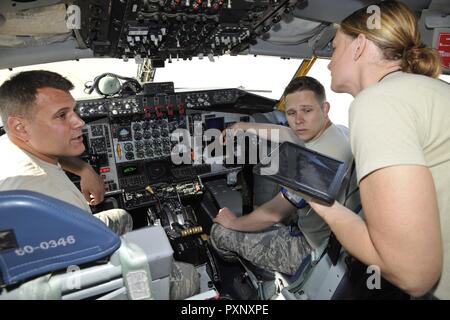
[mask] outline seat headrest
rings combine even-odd
[[[72,265],[79,265],[101,259],[113,253],[120,245],[120,238],[90,213],[70,204],[36,192],[21,190],[0,192],[0,270],[2,278],[4,284],[10,284],[26,280],[36,276],[64,269]]]

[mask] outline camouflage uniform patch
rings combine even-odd
[[[198,273],[193,265],[187,263],[174,261],[173,265],[172,270],[169,277],[170,283],[170,300],[180,300],[185,299],[199,293],[200,291],[200,278]]]
[[[311,252],[311,248],[304,236],[302,235],[295,236],[291,235],[289,227],[282,227],[272,228],[262,232],[241,232],[225,228],[218,224],[214,224],[211,230],[210,237],[211,243],[221,256],[225,255],[225,259],[229,260],[230,256],[230,252],[235,253],[259,267],[268,270],[276,271],[290,275],[294,274],[300,265],[302,260]]]
[[[107,225],[106,226],[118,235],[122,235],[132,230],[133,228],[133,221],[131,216],[126,210],[120,209],[110,209],[95,214],[93,215]]]

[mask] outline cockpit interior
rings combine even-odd
[[[272,99],[238,88],[177,91],[173,82],[153,82],[152,71],[174,60],[211,59],[225,55],[249,55],[304,59],[300,72],[306,75],[310,61],[330,58],[336,24],[351,12],[377,1],[364,0],[83,0],[78,1],[44,0],[18,1],[0,1],[0,70],[43,63],[91,58],[112,58],[137,61],[140,71],[136,78],[123,78],[114,73],[114,65],[108,73],[100,75],[87,88],[101,97],[77,100],[76,111],[86,124],[82,130],[85,151],[80,157],[92,166],[105,182],[105,202],[91,208],[94,213],[113,208],[123,208],[132,215],[134,230],[119,239],[88,228],[73,212],[68,219],[60,222],[89,239],[76,250],[82,251],[98,242],[105,254],[64,261],[46,269],[41,259],[58,259],[48,250],[58,225],[46,233],[37,231],[41,222],[37,219],[34,234],[22,241],[19,226],[14,238],[7,230],[13,230],[20,221],[7,218],[12,209],[30,220],[33,209],[44,216],[42,223],[58,214],[50,209],[72,211],[61,203],[31,194],[0,193],[0,240],[0,281],[0,299],[140,299],[145,298],[168,299],[168,271],[172,259],[193,264],[200,274],[201,292],[190,299],[259,300],[277,299],[292,300],[329,299],[409,299],[408,295],[387,282],[376,292],[367,289],[365,266],[350,256],[332,235],[326,248],[312,252],[295,279],[263,270],[242,259],[233,262],[225,261],[216,255],[207,238],[219,208],[228,207],[238,215],[245,215],[278,193],[278,185],[253,174],[254,161],[249,151],[252,138],[246,137],[245,148],[229,156],[224,146],[211,152],[209,146],[217,145],[218,141],[202,139],[203,132],[210,129],[221,132],[238,122],[268,123],[286,125],[281,99]],[[447,0],[403,0],[419,17],[424,43],[435,48],[442,48],[443,73],[450,74],[449,46],[441,47],[442,39],[450,35],[450,6]],[[59,245],[57,255],[70,254],[70,245]],[[67,173],[74,184],[79,188],[79,177]],[[45,290],[41,282],[52,284],[52,289]],[[66,271],[74,264],[77,272]],[[26,211],[19,203],[28,203]],[[61,242],[70,243],[68,235]],[[36,267],[26,269],[26,262]]]

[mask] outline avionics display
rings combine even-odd
[[[139,168],[138,165],[134,164],[130,164],[130,165],[121,166],[120,171],[122,175],[123,176],[127,176],[136,175],[141,173]]]
[[[223,131],[225,127],[224,121],[224,117],[218,117],[214,118],[206,118],[205,121],[205,126],[206,130],[211,129],[217,129],[221,131]]]

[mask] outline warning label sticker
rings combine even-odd
[[[450,69],[450,33],[440,33],[438,41],[438,45],[437,49],[441,58],[442,65],[445,69],[446,68]]]

